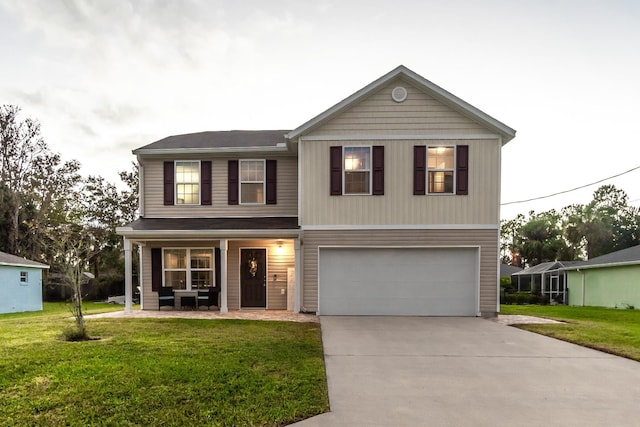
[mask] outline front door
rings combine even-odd
[[[240,286],[241,284],[241,307],[247,307],[266,308],[266,249],[241,249],[240,269],[241,273]]]

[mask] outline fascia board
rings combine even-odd
[[[588,265],[584,265],[565,267],[558,270],[570,271],[571,270],[582,270],[598,268],[618,267],[623,266],[627,266],[640,265],[640,260],[636,260],[634,261],[618,262]]]
[[[264,153],[268,154],[275,153],[290,153],[290,151],[286,144],[272,147],[219,147],[197,148],[182,148],[160,149],[136,149],[132,151],[133,154],[139,156],[143,155],[146,156],[152,155],[159,156],[178,155],[193,154],[240,154],[249,153],[253,154],[260,153]]]
[[[252,230],[227,230],[223,229],[209,230],[134,230],[129,227],[119,227],[115,229],[117,234],[132,239],[156,239],[160,238],[165,239],[202,238],[220,239],[241,237],[248,238],[253,240],[261,238],[284,238],[286,237],[295,238],[299,236],[300,230],[278,229]]]
[[[49,269],[51,267],[48,265],[41,264],[39,265],[35,265],[16,263],[12,263],[0,262],[0,266],[7,266],[25,268]]]

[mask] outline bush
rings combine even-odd
[[[544,296],[530,293],[526,292],[516,292],[511,294],[505,293],[501,298],[501,304],[517,304],[519,305],[528,304],[547,305],[549,303],[548,299]]]

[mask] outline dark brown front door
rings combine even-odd
[[[266,308],[266,249],[241,249],[240,269],[241,273],[241,307],[255,307]]]

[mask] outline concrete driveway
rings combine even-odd
[[[640,363],[574,345],[479,318],[353,317],[321,317],[322,332],[328,381],[331,412],[297,423],[301,427],[327,426],[640,426]]]

